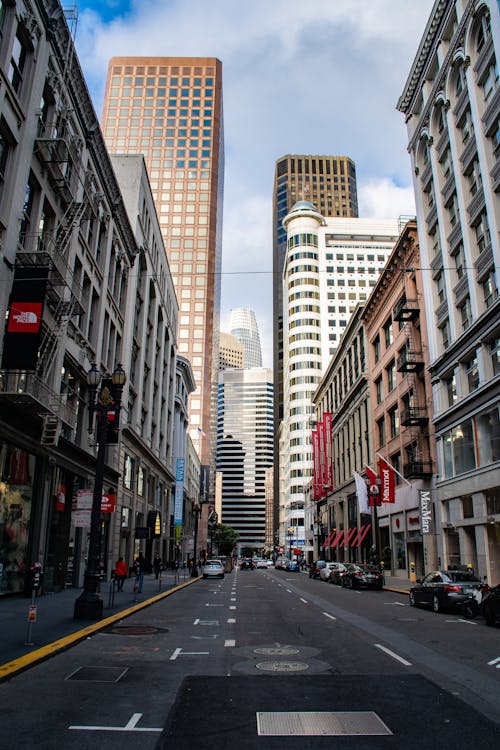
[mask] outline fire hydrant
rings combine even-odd
[[[411,582],[415,582],[416,580],[416,571],[415,564],[414,562],[410,562],[410,572],[409,579]]]

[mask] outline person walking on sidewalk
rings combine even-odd
[[[115,577],[117,581],[117,591],[123,591],[123,586],[126,579],[128,575],[128,570],[125,562],[124,561],[123,557],[120,557],[116,564],[115,569]]]
[[[141,553],[139,553],[134,562],[134,571],[136,578],[134,588],[134,592],[141,593],[144,580],[144,578],[146,563],[145,559]]]
[[[156,553],[153,560],[153,571],[155,575],[155,578],[158,580],[160,572],[161,572],[162,563],[161,558],[158,553]]]

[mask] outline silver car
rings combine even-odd
[[[225,570],[223,565],[221,561],[216,559],[210,559],[205,562],[203,569],[202,575],[204,579],[211,578],[224,578]]]

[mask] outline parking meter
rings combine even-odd
[[[30,569],[30,574],[31,580],[30,580],[32,592],[38,592],[41,586],[43,577],[43,572],[41,563],[37,562],[33,562]]]

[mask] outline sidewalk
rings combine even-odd
[[[74,604],[82,589],[68,588],[58,593],[49,593],[36,597],[34,601],[37,607],[36,622],[31,623],[31,632],[29,633],[28,614],[32,599],[24,596],[10,596],[0,597],[0,666],[6,663],[33,652],[48,644],[86,628],[94,622],[73,619]],[[145,575],[142,593],[133,593],[135,578],[128,578],[124,585],[124,592],[114,592],[114,603],[110,595],[112,582],[103,582],[101,590],[104,605],[103,618],[107,618],[130,608],[146,602],[150,599],[190,580],[189,571],[185,569],[176,573],[169,571],[162,572],[161,579],[156,580],[154,575]]]
[[[387,590],[406,595],[409,594],[409,588],[413,585],[408,578],[402,578],[384,574],[384,580],[385,582],[384,589]]]

